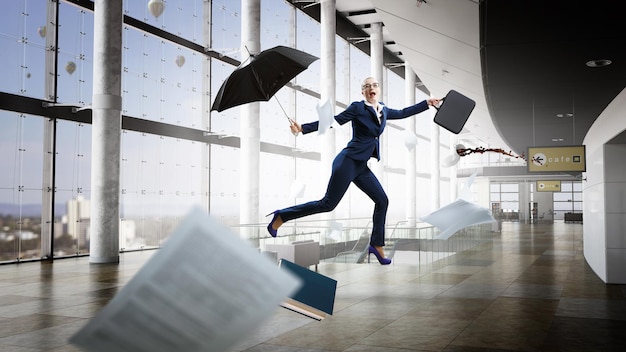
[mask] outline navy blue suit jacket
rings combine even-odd
[[[354,160],[368,160],[371,156],[380,160],[379,143],[379,137],[382,133],[386,125],[387,120],[401,119],[406,118],[429,109],[426,99],[424,101],[401,110],[392,109],[379,102],[382,106],[382,114],[380,124],[378,121],[377,115],[372,106],[366,105],[364,101],[353,102],[349,107],[333,118],[341,125],[351,121],[352,123],[352,138],[342,152],[347,156]],[[303,134],[309,133],[318,130],[319,121],[309,123],[301,124]]]

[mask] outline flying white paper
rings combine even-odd
[[[69,340],[86,351],[139,351],[162,352],[181,351],[190,352],[227,350],[259,326],[262,321],[271,316],[281,302],[300,287],[301,281],[291,274],[282,270],[226,227],[207,215],[203,210],[196,208],[191,211],[163,246],[104,308]]]
[[[406,148],[410,151],[417,145],[418,141],[418,139],[414,132],[408,130],[404,130],[404,141]]]
[[[316,107],[319,119],[318,131],[318,135],[323,135],[331,126],[334,120],[333,110],[328,99],[323,104],[319,102]]]
[[[343,226],[342,223],[335,221],[330,221],[329,225],[329,229],[328,233],[326,237],[327,237],[336,241],[341,241],[341,235],[343,230]]]
[[[471,186],[474,181],[476,176],[476,171],[467,180],[462,190],[459,197],[456,201],[441,208],[421,219],[421,220],[430,224],[440,229],[440,233],[434,239],[448,239],[458,231],[468,226],[497,221],[493,217],[489,209],[481,207],[471,202]]]
[[[466,200],[466,201],[470,202],[472,201],[472,197],[471,186],[473,183],[477,174],[475,171],[473,174],[469,176],[465,184],[458,197],[460,199]]]
[[[447,168],[451,167],[455,165],[459,162],[460,158],[460,157],[457,153],[453,153],[455,154],[452,154],[443,159],[442,163],[441,161],[441,166],[445,168]]]
[[[290,192],[292,198],[301,198],[304,194],[305,188],[306,190],[306,185],[301,182],[298,180],[294,180],[294,181],[291,186]]]
[[[473,225],[494,222],[496,221],[491,214],[489,209],[483,208],[462,199],[459,199],[433,212],[420,220],[430,224],[440,229],[440,233],[434,239],[447,239],[463,228]]]

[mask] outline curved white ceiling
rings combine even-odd
[[[459,137],[485,147],[508,148],[494,126],[488,111],[484,93],[481,69],[479,38],[479,4],[474,1],[429,0],[425,3],[414,0],[370,0],[389,35],[402,53],[401,57],[408,63],[434,97],[445,96],[449,90],[454,89],[476,101],[476,106]]]

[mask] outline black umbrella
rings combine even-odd
[[[220,88],[211,109],[220,112],[232,107],[255,101],[268,101],[276,92],[297,75],[303,71],[314,61],[318,58],[302,51],[284,46],[277,46],[254,55],[250,55],[249,59],[237,68],[224,82]]]

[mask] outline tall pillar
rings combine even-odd
[[[384,46],[382,30],[382,22],[371,23],[370,46],[370,68],[371,76],[377,79],[381,84],[381,97],[384,96],[384,89],[385,83],[383,79],[383,48]],[[379,162],[373,161],[375,159],[370,159],[370,167],[381,183],[384,185],[384,166],[385,160],[381,154],[381,159]],[[381,147],[380,153],[386,150],[385,145],[386,137],[382,135],[379,142]]]
[[[523,182],[519,182],[518,187],[518,192],[520,208],[518,213],[520,224],[522,221],[526,224],[530,223],[530,210],[531,194],[531,190],[530,183],[527,181]]]
[[[458,183],[457,175],[458,167],[458,163],[450,167],[449,166],[450,190],[450,202],[455,201],[458,197],[458,186],[457,181]],[[449,151],[450,155],[454,155],[455,152],[456,154],[457,135],[453,134],[449,134],[449,142],[450,146]]]
[[[416,189],[417,159],[416,146],[407,152],[406,157],[406,163],[405,186],[406,193],[405,198],[405,216],[410,228],[414,228],[416,225],[417,205],[416,196]],[[408,63],[405,63],[405,106],[415,105],[416,101],[416,93],[415,89],[416,85],[416,75]],[[416,117],[412,117],[406,120],[406,125],[407,133],[411,133],[415,134],[416,130]]]
[[[43,163],[44,163],[42,179],[42,208],[41,212],[42,216],[41,239],[41,258],[45,260],[52,260],[54,251],[54,236],[55,218],[54,205],[55,201],[54,180],[54,176],[56,153],[55,144],[56,126],[56,118],[44,119],[43,150]],[[57,101],[56,83],[57,69],[57,60],[56,48],[58,40],[57,37],[57,18],[58,2],[47,1],[47,6],[46,31],[44,96],[50,101]]]
[[[121,119],[122,99],[121,95],[123,0],[96,0],[94,6],[94,56],[92,114],[92,151],[91,186],[90,263],[110,263],[119,262],[120,182],[121,138]]]
[[[334,115],[336,100],[336,59],[335,55],[336,49],[336,0],[321,0],[320,3],[320,54],[321,58],[320,62],[321,66],[320,75],[320,104],[328,100]],[[322,189],[322,193],[326,190],[326,186],[331,172],[332,163],[336,153],[336,135],[334,129],[328,129],[321,139],[321,158],[320,173]],[[327,219],[332,218],[333,214],[322,214],[322,218]]]
[[[430,201],[431,207],[430,212],[440,208],[440,141],[440,130],[438,125],[434,123],[431,123],[430,135],[431,161],[430,173],[431,177],[431,203]],[[431,114],[431,120],[434,119],[433,109],[429,109],[429,114]]]
[[[295,48],[297,45],[297,36],[296,32],[297,28],[297,14],[298,10],[295,6],[291,6],[289,14],[289,23],[288,46]],[[296,116],[296,107],[297,89],[288,89],[288,95],[289,103],[286,111],[287,111],[288,116],[292,118]],[[298,79],[297,75],[293,82],[295,83]],[[296,174],[297,177],[297,171]]]
[[[201,106],[202,110],[202,131],[211,131],[211,97],[210,93],[211,85],[211,60],[202,60],[202,102]],[[201,205],[203,209],[210,213],[211,209],[210,195],[211,193],[211,179],[210,175],[211,165],[211,144],[207,143],[202,150],[202,156],[201,161],[202,165],[201,188]],[[203,34],[203,45],[210,48],[212,33],[211,23],[212,13],[212,2],[203,2],[203,22],[202,32]]]
[[[357,83],[356,88],[351,81],[351,79],[348,68],[348,73],[343,75],[344,89],[342,93],[342,97],[349,97],[353,94],[351,93],[360,91],[360,82]],[[351,45],[349,42],[345,41],[343,45],[342,55],[343,59],[343,63],[344,67],[350,68],[351,56]],[[343,218],[353,219],[353,213],[352,192],[352,188],[348,189],[347,197],[348,205],[345,213],[340,215]],[[349,226],[358,226],[358,220],[354,220],[354,225],[350,222]]]
[[[260,156],[260,111],[258,102],[241,105],[240,112],[240,201],[240,223],[247,224],[258,222],[259,214]],[[242,0],[241,5],[242,16],[241,23],[241,59],[243,63],[249,58],[249,54],[258,54],[260,50],[260,0]],[[257,233],[258,229],[251,227],[242,227],[242,237],[250,239],[258,238]]]

